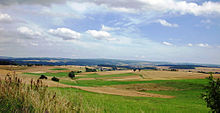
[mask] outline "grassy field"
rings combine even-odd
[[[26,81],[33,78],[37,79],[41,75],[45,75],[49,77],[53,77],[54,76],[59,78],[61,82],[54,82],[49,79],[47,80],[43,80],[49,87],[49,91],[54,92],[61,97],[70,101],[78,106],[80,112],[84,112],[109,113],[206,113],[210,110],[206,107],[206,103],[202,100],[201,95],[204,91],[203,89],[204,85],[208,84],[208,80],[204,79],[207,75],[195,73],[181,72],[157,71],[149,71],[133,72],[130,70],[118,71],[96,72],[83,72],[78,75],[77,74],[75,79],[70,79],[68,76],[69,71],[62,67],[37,67],[37,69],[33,68],[30,70],[25,70],[24,68],[23,74],[20,75],[23,79],[28,78]],[[121,91],[125,90],[128,92],[136,91],[138,93],[146,93],[173,96],[172,98],[162,98],[157,96],[153,97],[148,96],[142,97],[135,96],[123,94],[123,95],[112,94],[107,92],[116,91]],[[141,79],[127,79],[128,77],[132,78],[134,75]],[[90,88],[90,90],[86,90],[86,88]],[[38,73],[40,72],[46,72],[44,73]],[[116,90],[111,90],[115,88]],[[99,90],[99,94],[98,91],[95,90]]]
[[[132,84],[145,83],[155,83],[162,84],[166,86],[166,84],[164,83],[168,83],[170,82],[175,83],[172,81],[175,81],[183,83],[185,82],[190,84],[191,83],[193,84],[194,82],[194,84],[198,82],[199,83],[201,84],[201,82],[206,83],[206,80],[204,79],[185,79],[187,80],[160,80],[144,81],[113,81],[97,80],[79,80],[76,82],[71,81],[67,80],[61,80],[61,83],[69,85],[84,86],[101,86],[116,85]],[[163,81],[167,81],[165,82]],[[187,85],[186,87],[188,87]],[[175,87],[175,84],[174,85]]]
[[[91,73],[93,74],[87,74],[84,76],[79,76],[75,78],[101,78],[110,77],[108,78],[113,77],[120,77],[127,76],[138,75],[134,73],[128,73],[116,74],[104,75],[100,75],[96,73]]]
[[[52,70],[70,70],[66,68],[51,68],[53,69],[49,69]]]
[[[121,113],[139,113],[143,112],[154,113],[189,113],[206,113],[209,111],[208,110],[205,103],[201,98],[201,94],[203,91],[203,86],[208,83],[208,81],[203,79],[194,79],[190,80],[169,80],[147,81],[136,81],[124,82],[122,81],[118,82],[108,81],[104,81],[100,84],[99,82],[95,81],[90,85],[86,83],[86,86],[94,86],[94,83],[98,83],[96,85],[109,85],[124,84],[147,83],[154,83],[160,85],[172,87],[176,88],[179,90],[157,91],[145,91],[148,92],[162,94],[170,95],[175,96],[175,98],[169,99],[156,98],[144,97],[128,97],[111,95],[105,94],[101,94],[83,91],[81,90],[69,88],[50,88],[59,92],[62,92],[62,95],[67,97],[71,99],[71,95],[81,95],[83,98],[86,104],[85,106],[94,107],[98,109],[99,107],[100,111],[100,112]]]
[[[126,73],[116,74],[104,75],[100,75],[96,73],[90,73],[92,74],[87,74],[83,76],[76,76],[75,79],[82,78],[101,78],[110,77],[108,78],[115,77],[122,77],[127,76],[138,75],[134,73]],[[68,77],[68,72],[64,72],[52,73],[46,72],[48,73],[24,73],[22,74],[27,74],[32,75],[39,76],[43,75],[48,76],[63,77]]]
[[[68,76],[68,72],[60,72],[58,73],[22,73],[25,74],[32,75],[39,76],[43,75],[48,76],[54,77],[52,76],[59,77],[67,77]]]

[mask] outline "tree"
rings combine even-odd
[[[97,70],[96,69],[92,69],[85,67],[87,73],[88,72],[97,72]]]
[[[139,70],[138,68],[139,72],[141,71],[140,67]]]
[[[134,73],[137,69],[135,68],[133,69]]]
[[[59,79],[55,77],[51,78],[52,82],[53,81],[59,82]]]
[[[202,95],[203,99],[206,101],[207,105],[207,107],[211,109],[212,113],[220,113],[220,81],[219,77],[218,79],[215,79],[212,75],[211,73],[210,76],[211,77],[206,78],[209,80],[209,84],[203,88],[207,91],[203,94]]]
[[[48,78],[44,75],[42,75],[38,78],[41,79],[46,79]]]
[[[72,80],[75,76],[75,72],[73,71],[72,71],[71,72],[70,71],[68,75]]]

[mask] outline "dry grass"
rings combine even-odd
[[[143,71],[139,72],[135,72],[138,74],[142,75],[145,80],[168,80],[183,79],[191,79],[204,78],[209,76],[210,75],[199,73],[190,72],[174,71]]]
[[[201,67],[197,67],[196,70],[197,71],[211,72],[220,72],[220,68],[211,68]]]
[[[4,80],[0,79],[0,111],[3,112],[13,112],[15,113],[20,112],[27,113],[31,112],[42,113],[50,113],[71,112],[80,112],[77,106],[61,97],[59,97],[54,93],[47,90],[47,86],[43,85],[42,81],[38,80],[37,81],[31,80],[31,81],[30,85],[28,85],[24,84],[20,78],[16,77],[14,72],[14,74],[12,75],[8,74],[5,78]]]
[[[103,80],[112,81],[132,81],[143,80],[143,78],[138,75],[133,75],[135,76],[130,76],[116,77],[106,78],[102,78]]]
[[[132,90],[139,91],[159,91],[174,90],[178,90],[178,89],[171,87],[162,86],[158,84],[150,83],[143,84],[143,83],[141,84],[135,84],[121,85],[112,85],[111,87],[117,88],[120,89]]]
[[[21,69],[19,70],[17,69],[16,72],[29,73],[45,73],[47,72],[52,73],[65,72],[76,71],[81,70],[83,71],[84,69],[85,71],[84,66],[32,66],[30,67],[25,67],[25,68],[21,70]],[[50,70],[55,68],[65,68],[69,70]],[[20,68],[25,66],[16,66],[18,67],[16,68]],[[7,66],[2,66],[2,68],[4,68]]]
[[[105,87],[107,86],[101,87],[85,87],[75,86],[75,88],[76,88],[87,91],[92,92],[107,94],[117,95],[124,96],[139,97],[150,97],[165,98],[174,98],[174,96],[163,95],[150,93],[142,92],[140,92],[133,90],[120,89],[112,87]]]
[[[109,75],[116,74],[129,73],[133,73],[133,71],[131,70],[118,70],[116,71],[109,71],[97,72],[97,74],[102,75]]]

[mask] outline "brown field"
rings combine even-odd
[[[128,90],[116,88],[110,87],[104,87],[106,86],[102,87],[83,87],[82,87],[77,86],[73,88],[76,88],[87,91],[92,92],[107,94],[118,95],[123,96],[127,96],[142,97],[151,97],[166,98],[174,98],[174,96],[163,95],[150,93],[140,92],[133,90]]]
[[[127,76],[119,77],[115,77],[103,78],[104,80],[113,81],[133,81],[142,80],[144,79],[139,76],[139,75],[136,75],[132,76]]]
[[[76,71],[80,70],[84,70],[84,66],[33,66],[29,67],[25,66],[0,66],[0,69],[8,70],[17,71],[15,72],[20,72],[24,73],[22,72],[35,73],[44,73],[48,72],[52,73],[65,72]],[[55,68],[66,68],[70,70],[50,70]]]
[[[201,67],[197,67],[196,70],[197,71],[211,72],[220,72],[220,68],[211,68]]]
[[[198,73],[194,72],[190,72],[176,71],[144,71],[144,70],[140,72],[135,72],[138,74],[142,75],[145,80],[167,80],[182,79],[194,79],[205,78],[209,76],[209,74]],[[213,75],[216,76],[220,76],[220,75]]]
[[[161,86],[157,84],[149,83],[145,83],[147,84],[143,83],[141,84],[135,84],[121,85],[112,85],[111,87],[117,88],[120,89],[132,90],[139,91],[149,91],[147,90],[156,91],[171,90],[178,90],[176,88],[170,87]]]

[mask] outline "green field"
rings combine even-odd
[[[126,73],[118,74],[104,75],[100,75],[96,73],[91,73],[93,74],[88,74],[84,76],[75,77],[78,78],[99,78],[112,77],[120,77],[127,76],[138,75],[134,73]]]
[[[53,69],[48,69],[51,70],[70,70],[66,68],[51,68]]]
[[[52,76],[59,77],[67,77],[68,76],[68,72],[60,72],[58,73],[22,73],[25,74],[32,75],[39,76],[43,75],[48,76],[54,77]]]
[[[164,98],[142,97],[135,97],[119,96],[115,95],[94,93],[72,88],[49,88],[49,89],[57,92],[61,96],[76,103],[82,105],[84,112],[89,111],[100,113],[206,113],[210,110],[206,107],[206,103],[202,99],[200,94],[204,92],[203,87],[208,84],[208,80],[204,79],[194,79],[172,80],[162,80],[140,81],[108,81],[99,79],[93,80],[77,80],[73,81],[66,79],[60,79],[60,83],[68,85],[90,87],[108,86],[115,85],[143,84],[142,83],[146,84],[151,83],[161,86],[171,87],[177,90],[159,90],[157,91],[153,90],[141,91],[144,92],[153,93],[165,95],[175,96],[175,98],[170,98],[168,99]],[[96,78],[131,76],[136,74],[133,73],[129,73],[106,75],[99,75],[95,73],[85,75],[76,77],[77,78]],[[24,73],[27,74],[35,75],[39,76],[43,74],[47,76],[67,77],[68,73],[66,72],[62,72],[58,73]]]
[[[172,84],[169,84],[169,82],[173,83],[173,86],[174,87],[178,87],[178,86],[174,84],[175,82],[179,83],[180,81],[182,87],[183,86],[185,85],[185,87],[192,87],[196,85],[206,84],[207,82],[207,80],[203,79],[189,79],[187,80],[160,80],[144,81],[113,81],[97,80],[77,80],[77,83],[75,82],[70,81],[66,80],[61,80],[61,83],[69,85],[84,86],[98,86],[115,85],[119,85],[130,84],[147,83],[157,83],[165,86],[169,86],[166,84],[172,85]],[[190,84],[193,84],[193,86],[190,86]],[[186,84],[183,84],[184,83]]]
[[[160,85],[172,87],[179,89],[180,90],[158,91],[145,91],[148,92],[162,94],[176,96],[175,98],[167,99],[160,98],[140,97],[130,97],[102,94],[94,93],[80,90],[71,88],[51,88],[51,90],[55,90],[59,92],[61,92],[61,94],[67,98],[72,99],[72,101],[77,101],[74,99],[70,97],[74,97],[79,94],[82,98],[82,104],[88,108],[92,108],[97,109],[102,113],[108,112],[109,113],[142,113],[140,112],[147,113],[206,113],[209,111],[208,110],[205,103],[201,98],[201,94],[203,91],[203,86],[208,83],[208,81],[204,79],[192,79],[190,80],[168,80],[146,81],[132,81],[128,82],[122,81],[102,81],[102,83],[100,83],[100,81],[93,80],[92,79],[90,84],[86,83],[89,81],[80,82],[78,81],[81,86],[93,86],[114,85],[124,84],[147,83],[154,83]],[[77,85],[75,84],[69,84],[72,85]]]
[[[82,78],[99,78],[114,77],[120,77],[127,76],[138,75],[134,73],[126,73],[118,74],[104,75],[98,75],[97,73],[93,73],[91,74],[87,74],[83,76],[79,76],[75,77],[75,79]],[[70,73],[66,72],[52,73],[46,72],[48,73],[22,73],[25,74],[34,75],[38,76],[43,75],[48,76],[63,77],[68,77],[68,74]]]

